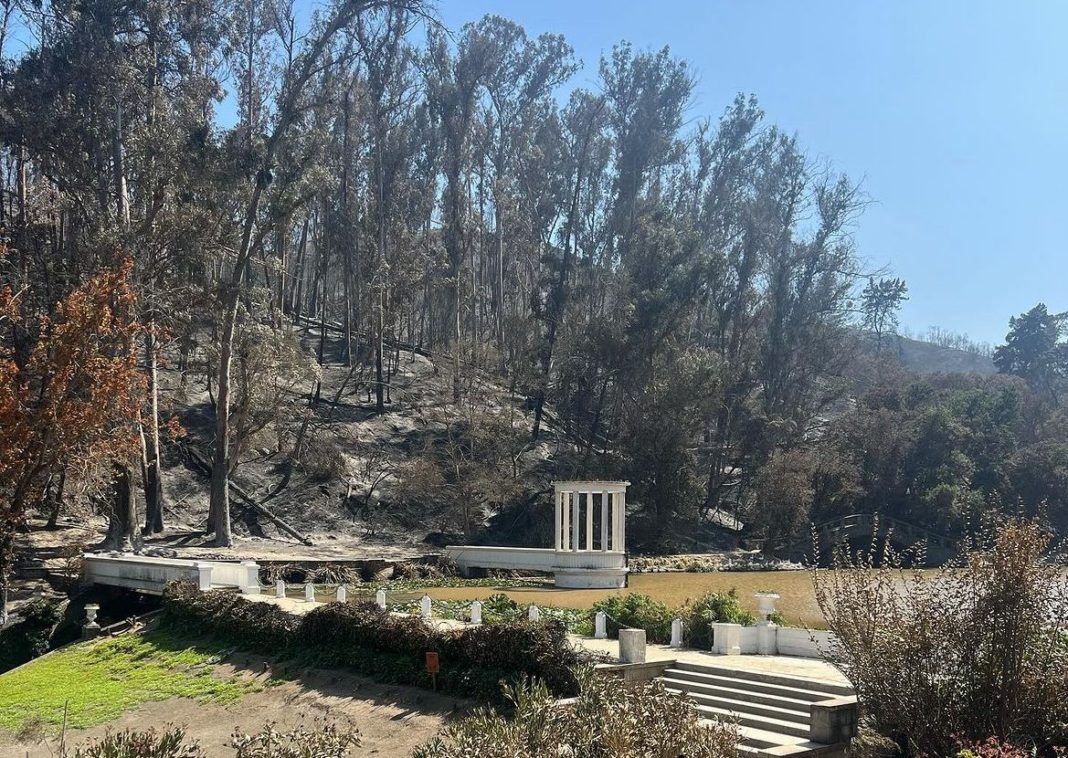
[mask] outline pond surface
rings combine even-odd
[[[816,628],[825,626],[815,599],[811,574],[807,571],[757,571],[752,572],[658,573],[633,574],[629,578],[629,587],[621,590],[573,590],[557,589],[548,581],[544,586],[527,588],[453,587],[432,588],[426,591],[432,598],[446,600],[465,600],[484,599],[497,592],[503,592],[519,603],[574,608],[590,608],[596,601],[612,595],[630,592],[646,594],[671,606],[678,606],[709,591],[722,592],[735,588],[744,606],[756,612],[757,604],[754,593],[760,591],[772,591],[781,595],[777,605],[791,624],[806,625]]]

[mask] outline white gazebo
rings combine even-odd
[[[467,546],[448,546],[445,552],[465,574],[472,569],[502,569],[546,571],[554,574],[556,585],[562,588],[620,588],[625,586],[627,573],[625,546],[626,481],[554,481],[554,543],[552,548],[530,548]]]

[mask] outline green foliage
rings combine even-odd
[[[25,605],[21,610],[22,620],[0,631],[0,674],[47,652],[51,645],[52,634],[62,617],[62,607],[60,603],[44,598],[38,598]]]
[[[73,758],[207,758],[207,754],[202,751],[195,741],[191,744],[185,743],[185,731],[182,727],[172,726],[160,733],[153,729],[138,731],[125,730],[120,732],[108,731],[104,736],[76,749]]]
[[[414,753],[412,758],[516,758],[557,758],[564,755],[574,758],[597,758],[608,755],[618,758],[645,758],[649,756],[685,756],[689,758],[730,758],[736,755],[738,735],[733,727],[717,722],[703,722],[693,704],[681,696],[667,693],[660,683],[624,684],[615,679],[587,674],[581,677],[579,693],[572,702],[558,704],[543,683],[526,681],[506,687],[507,696],[514,706],[514,715],[509,719],[492,710],[483,709],[446,729],[443,735]]]
[[[709,592],[694,600],[687,600],[681,607],[672,608],[662,602],[640,593],[627,593],[611,596],[595,603],[590,613],[603,612],[607,615],[606,629],[610,637],[618,636],[619,628],[639,628],[645,630],[649,642],[665,644],[670,641],[672,620],[676,618],[683,619],[685,637],[689,644],[699,647],[710,647],[712,640],[712,624],[718,622],[737,623],[745,625],[755,623],[755,617],[751,612],[742,607],[736,590],[732,589],[725,593]]]
[[[592,608],[592,612],[605,612],[607,619],[607,631],[610,636],[618,636],[619,628],[639,628],[645,630],[648,642],[665,643],[670,640],[670,627],[675,614],[671,608],[662,602],[640,593],[623,593],[597,601]]]
[[[567,641],[565,624],[550,619],[537,622],[514,620],[455,630],[437,630],[418,617],[392,614],[369,601],[326,604],[299,618],[266,604],[251,602],[237,595],[198,592],[191,583],[172,584],[163,598],[166,622],[221,635],[246,648],[276,655],[300,653],[320,663],[346,666],[380,680],[427,687],[433,682],[425,670],[425,652],[436,651],[440,656],[441,669],[436,683],[439,688],[459,694],[492,698],[500,695],[498,681],[508,676],[527,675],[545,680],[553,691],[562,695],[573,692],[576,685],[572,669],[581,662]],[[263,607],[272,608],[282,614],[264,612]]]
[[[757,620],[753,613],[742,607],[736,590],[732,589],[725,593],[709,592],[693,601],[688,601],[680,611],[684,620],[684,634],[689,645],[708,649],[712,643],[712,624],[724,622],[751,625]]]
[[[165,632],[156,631],[140,635],[127,635],[78,644],[57,651],[0,678],[0,728],[17,732],[26,722],[39,721],[51,727],[63,724],[65,711],[68,728],[80,729],[111,721],[123,712],[144,702],[164,700],[173,697],[185,697],[208,703],[228,704],[235,701],[252,686],[216,676],[206,664],[216,662],[224,652],[223,646],[213,642],[191,646],[184,640]]]

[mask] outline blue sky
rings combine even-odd
[[[451,29],[492,12],[516,20],[532,35],[548,31],[564,34],[585,64],[575,83],[596,88],[597,60],[623,38],[642,48],[670,47],[673,53],[690,61],[699,78],[691,116],[719,116],[736,92],[756,93],[769,120],[796,134],[811,153],[861,181],[873,203],[856,225],[858,250],[871,267],[887,265],[908,283],[911,297],[902,310],[902,325],[921,332],[933,324],[997,344],[1003,339],[1009,318],[1043,300],[1053,310],[1068,310],[1068,146],[1068,1],[1021,2],[798,0],[523,0],[445,0],[439,6],[440,17]]]

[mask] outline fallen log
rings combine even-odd
[[[314,542],[307,536],[300,532],[270,510],[257,501],[233,481],[229,481],[229,489],[241,505],[250,509],[267,519],[286,534],[307,546],[314,546]],[[212,469],[212,465],[205,455],[194,447],[186,444],[185,448],[190,457],[201,472],[210,477]]]

